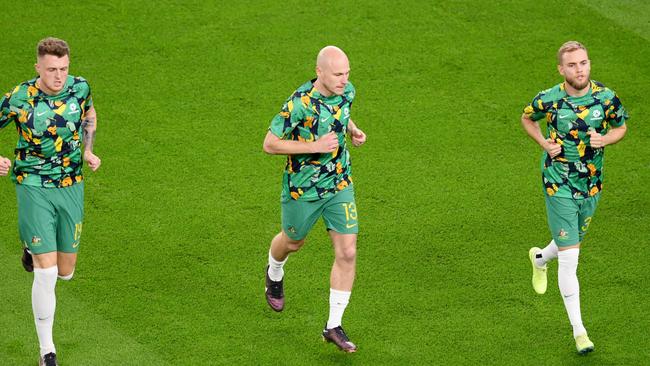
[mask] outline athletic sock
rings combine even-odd
[[[40,354],[43,356],[51,352],[56,353],[52,333],[56,303],[55,289],[57,278],[58,270],[57,266],[46,268],[34,268],[34,278],[32,290],[32,305],[35,323],[40,346]]]
[[[577,276],[577,271],[579,252],[579,248],[575,248],[558,252],[558,284],[570,322],[573,328],[573,333],[574,337],[586,333],[581,317],[579,293],[579,284]]]
[[[58,279],[66,281],[70,281],[73,277],[74,273],[74,268],[71,273],[69,275],[61,276],[63,275],[58,275]]]
[[[536,256],[535,262],[538,267],[542,267],[549,261],[558,257],[558,248],[554,240],[551,241],[546,247],[542,249],[541,253],[538,253]]]
[[[326,327],[327,329],[331,329],[340,326],[342,322],[342,317],[345,310],[349,302],[349,299],[351,295],[351,291],[343,291],[332,289],[330,289],[330,296],[329,300],[330,304],[329,317]]]
[[[269,249],[269,262],[268,275],[271,280],[276,282],[282,280],[284,273],[283,267],[289,257],[282,261],[277,261],[272,255]]]

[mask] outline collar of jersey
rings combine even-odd
[[[37,86],[37,82],[39,78],[38,76],[32,79],[29,84],[33,86],[39,93],[34,97],[38,97],[50,99],[58,99],[69,94],[69,90],[74,79],[75,78],[69,75],[66,80],[65,84],[61,90],[58,94],[52,95],[46,93]]]
[[[317,99],[324,103],[333,104],[338,104],[337,99],[337,98],[341,97],[342,98],[343,96],[335,94],[333,94],[327,97],[323,96],[316,88],[314,84],[315,80],[317,79],[310,80],[311,84],[311,89],[307,92],[308,96],[313,97],[311,98]]]

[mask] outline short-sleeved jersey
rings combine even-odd
[[[272,119],[269,131],[281,139],[311,142],[326,134],[333,132],[337,133],[339,146],[333,153],[288,155],[283,178],[282,200],[288,199],[312,201],[329,197],[344,189],[352,183],[350,158],[345,137],[350,116],[351,105],[355,96],[355,89],[351,83],[346,84],[343,95],[332,95],[326,98],[318,92],[313,85],[315,79],[300,86],[287,100],[279,113]]]
[[[36,86],[37,78],[25,82],[17,86],[10,92],[5,94],[0,101],[0,129],[14,121],[19,136],[15,152],[15,160],[11,177],[13,181],[19,184],[52,188],[69,186],[83,181],[81,148],[82,132],[81,123],[86,113],[93,104],[89,86],[86,80],[80,77],[68,76],[63,89],[56,95],[47,95]]]
[[[547,126],[547,135],[561,146],[561,152],[553,159],[544,151],[541,164],[543,187],[546,195],[579,199],[583,199],[598,194],[602,189],[604,148],[591,148],[588,131],[592,130],[603,135],[612,127],[621,127],[629,117],[617,95],[599,82],[591,81],[590,90],[582,97],[572,97],[567,94],[562,83],[539,93],[524,109],[524,115],[535,121],[546,118]]]

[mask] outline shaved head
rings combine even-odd
[[[335,59],[338,60],[342,58],[347,61],[347,55],[339,48],[335,46],[330,45],[323,48],[319,52],[317,57],[316,66],[322,69],[326,69],[329,68],[331,61]]]
[[[339,95],[343,95],[347,84],[350,70],[349,61],[347,56],[339,47],[329,45],[323,48],[318,54],[316,62],[316,67],[317,79],[314,85],[320,93],[326,96],[334,94]]]

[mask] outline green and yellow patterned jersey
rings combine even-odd
[[[344,189],[352,184],[350,156],[345,137],[350,116],[350,110],[355,94],[355,90],[352,84],[348,83],[342,96],[336,95],[325,97],[316,90],[313,84],[314,79],[300,86],[287,100],[279,113],[272,119],[269,131],[281,139],[310,142],[330,132],[335,132],[338,137],[339,148],[331,153],[304,154],[288,155],[283,180],[282,200],[288,199],[312,201],[329,197]]]
[[[598,194],[602,189],[604,148],[591,148],[588,131],[592,130],[604,136],[611,127],[621,127],[629,117],[617,95],[599,82],[591,81],[590,90],[582,97],[572,97],[567,94],[562,83],[539,93],[524,109],[525,116],[535,121],[546,118],[547,126],[547,135],[561,146],[561,153],[552,159],[545,150],[542,157],[542,178],[544,190],[548,196],[552,196],[582,199]]]
[[[17,86],[10,92],[5,94],[0,101],[0,129],[14,122],[19,136],[15,152],[15,160],[11,177],[13,181],[19,184],[50,188],[71,186],[82,181],[82,155],[81,150],[82,132],[81,123],[86,113],[92,105],[92,99],[87,81],[80,77],[68,76],[63,89],[56,95],[47,95],[36,86],[36,78],[25,82]]]

